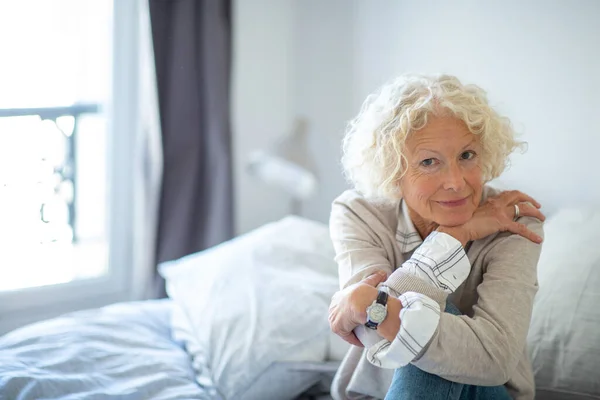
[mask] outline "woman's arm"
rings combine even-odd
[[[475,385],[498,385],[507,383],[524,351],[532,312],[534,298],[538,288],[537,281],[537,265],[541,249],[540,245],[520,236],[508,233],[501,233],[495,240],[492,247],[484,257],[484,270],[483,281],[477,288],[478,300],[473,309],[473,317],[457,316],[447,313],[442,313],[437,331],[428,345],[413,363],[422,370],[456,382]],[[522,218],[521,222],[538,235],[543,236],[542,222],[534,218]]]
[[[336,260],[339,269],[340,287],[344,289],[357,284],[378,271],[384,271],[389,277],[394,270],[392,263],[394,259],[395,235],[385,223],[398,217],[396,214],[386,216],[361,197],[349,190],[333,202],[330,223],[330,231],[336,254]],[[424,313],[425,324],[417,324],[428,336],[422,340],[423,344],[427,343],[435,331],[440,308],[444,307],[447,295],[453,291],[469,274],[470,264],[459,241],[446,234],[434,234],[416,251],[412,258],[394,271],[394,284],[390,294],[396,297],[402,293],[413,292],[412,298],[417,300],[417,304],[413,304],[410,315],[415,319],[419,319],[418,315]],[[331,304],[337,312],[335,316],[330,314],[330,322],[333,331],[350,343],[356,345],[362,344],[369,347],[369,359],[374,364],[384,366],[401,360],[405,364],[413,360],[415,354],[409,359],[404,356],[398,358],[398,354],[392,354],[389,360],[383,359],[387,353],[379,350],[387,344],[378,333],[363,326],[364,322],[347,321],[339,317],[339,309],[348,309],[338,303],[348,303],[337,294]],[[431,307],[437,309],[438,315],[436,321],[431,321],[430,310],[419,309],[419,299],[415,298],[416,294],[421,294],[425,303],[435,302]],[[354,308],[353,313],[362,313],[366,319],[366,308],[375,299],[376,295],[371,299],[363,297],[358,308]],[[434,259],[439,260],[440,265],[445,262],[442,268],[435,269],[437,264],[430,262]],[[426,274],[423,269],[427,262],[431,265]],[[348,331],[350,324],[355,327],[354,332]],[[400,349],[399,353],[405,353],[405,349]],[[362,304],[366,298],[368,303]]]
[[[395,270],[385,284],[399,294],[407,290],[402,284],[406,270],[431,281],[431,283],[448,292],[453,292],[464,280],[468,276],[470,267],[467,262],[460,262],[466,255],[463,249],[467,242],[477,240],[498,232],[511,232],[521,236],[535,243],[541,243],[542,238],[523,224],[513,219],[515,207],[519,203],[520,215],[534,217],[542,221],[546,219],[539,209],[541,205],[528,195],[518,191],[507,191],[488,197],[484,203],[479,206],[469,221],[463,225],[452,227],[440,227],[429,235],[421,246],[416,250],[414,255],[404,264],[402,270]]]
[[[484,257],[484,269],[483,282],[477,287],[478,301],[473,307],[473,317],[459,316],[447,313],[430,313],[435,329],[426,335],[430,339],[419,348],[418,354],[414,352],[416,337],[425,334],[422,330],[423,318],[421,314],[409,321],[404,306],[415,301],[428,301],[410,293],[403,294],[400,299],[392,298],[388,299],[388,317],[379,325],[377,332],[385,339],[370,347],[367,353],[370,363],[386,368],[398,368],[410,362],[425,371],[455,382],[474,385],[493,386],[502,385],[508,381],[523,353],[530,322],[534,296],[537,291],[537,267],[541,246],[518,235],[503,233],[496,238]],[[352,308],[360,311],[377,297],[377,288],[361,284],[354,293],[355,303]],[[543,235],[541,221],[527,217],[526,225],[537,234]],[[357,320],[360,324],[366,322],[366,313],[362,313]],[[407,351],[406,341],[411,341],[410,351]],[[437,305],[431,301],[430,307]],[[401,331],[408,329],[410,334]]]
[[[489,249],[483,254],[483,281],[477,288],[478,302],[473,306],[474,313],[472,318],[443,313],[437,322],[437,329],[426,346],[410,361],[424,370],[456,382],[479,385],[497,385],[505,383],[510,377],[523,353],[533,305],[533,299],[537,290],[536,268],[541,248],[542,222],[545,218],[534,200],[519,192],[511,191],[489,198],[481,205],[467,224],[454,228],[440,230],[455,237],[464,244],[469,240],[477,240],[499,231],[505,231],[496,236]],[[404,364],[397,354],[402,352],[405,346],[398,345],[408,340],[399,333],[396,338],[391,338],[392,332],[382,332],[384,337],[393,341],[379,355],[378,361],[388,368],[397,368]],[[520,205],[521,213],[533,218],[520,218],[518,223],[513,218],[514,202],[529,201]],[[421,324],[412,320],[411,332],[432,328]],[[401,330],[405,329],[406,317],[401,314]],[[392,314],[391,318],[395,320],[397,316]]]
[[[383,271],[389,276],[394,272],[396,285],[391,289],[400,293],[411,291],[426,295],[441,305],[445,305],[448,292],[439,287],[407,270],[392,265],[394,240],[394,235],[389,233],[390,229],[384,221],[385,216],[379,215],[372,205],[353,191],[347,191],[333,202],[329,225],[331,238],[336,254],[335,259],[338,265],[340,285],[342,289],[359,282],[368,276],[378,271]]]

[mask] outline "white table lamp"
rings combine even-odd
[[[300,119],[296,121],[295,128],[291,134],[283,137],[267,150],[258,150],[251,153],[247,166],[247,171],[253,176],[272,186],[278,187],[290,195],[292,199],[292,214],[299,214],[301,202],[307,200],[315,194],[318,186],[317,178],[310,166],[310,158],[307,150],[306,139],[306,122]]]

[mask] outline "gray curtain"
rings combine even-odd
[[[155,60],[163,149],[163,174],[156,248],[157,263],[175,259],[208,248],[233,237],[233,202],[232,161],[229,107],[231,48],[231,0],[149,0],[149,7]],[[164,282],[157,276],[157,296],[164,297]]]

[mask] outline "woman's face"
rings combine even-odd
[[[463,121],[453,117],[436,117],[432,116],[425,127],[412,133],[407,137],[405,145],[406,164],[406,172],[400,183],[402,195],[412,213],[423,219],[421,222],[450,226],[462,225],[470,219],[480,203],[483,187],[480,137],[471,133]]]

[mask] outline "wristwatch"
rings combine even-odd
[[[377,329],[378,325],[384,321],[387,315],[387,310],[388,292],[381,290],[379,290],[377,298],[366,310],[367,314],[367,321],[365,324],[366,327],[374,330]]]

